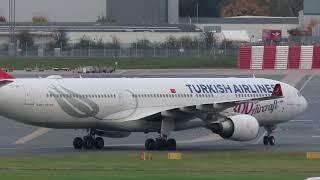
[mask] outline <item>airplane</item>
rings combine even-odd
[[[145,150],[177,150],[177,141],[169,136],[171,132],[203,127],[209,129],[214,133],[220,135],[223,139],[242,142],[257,139],[260,127],[264,127],[268,134],[263,137],[263,145],[275,145],[275,139],[272,135],[278,124],[286,122],[305,111],[308,105],[307,101],[297,89],[283,82],[261,78],[64,78],[58,75],[53,75],[43,78],[17,79],[4,71],[0,71],[0,115],[16,121],[35,126],[60,129],[85,129],[88,133],[83,137],[75,137],[72,145],[76,149],[101,149],[105,146],[103,137],[120,138],[128,137],[132,132],[141,132],[146,133],[157,132],[160,136],[155,139],[146,139],[145,144]]]

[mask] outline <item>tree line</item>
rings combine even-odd
[[[299,11],[303,9],[303,0],[180,0],[179,10],[181,17],[197,17],[197,6],[198,10],[199,17],[218,17],[241,16],[245,16],[249,15],[256,16],[298,16]]]
[[[209,32],[205,32],[195,37],[187,36],[183,36],[178,38],[173,36],[167,37],[165,41],[161,42],[152,42],[145,38],[137,40],[126,45],[126,48],[133,49],[151,49],[155,48],[160,49],[198,49],[196,48],[205,49],[210,49],[214,47],[218,47],[228,45],[228,47],[232,47],[232,42],[225,42],[219,43],[213,33]],[[87,48],[96,49],[119,49],[121,46],[121,42],[116,36],[112,36],[110,41],[106,42],[101,39],[93,39],[85,35],[76,42],[71,42],[65,30],[60,29],[52,32],[49,39],[41,48],[48,49],[61,48],[62,50],[77,49],[89,49]],[[35,44],[33,35],[28,31],[25,30],[18,33],[16,37],[18,48],[24,51],[30,49],[39,48],[39,45]]]

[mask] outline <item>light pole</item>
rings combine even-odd
[[[9,0],[9,31],[10,39],[9,54],[12,55],[16,55],[16,49],[15,32],[15,25],[16,27],[15,18],[15,10],[16,4],[15,0]]]
[[[107,6],[108,2],[107,4],[108,0],[106,0],[105,3],[106,6],[105,9],[106,7],[105,14],[106,12],[105,17],[107,20],[108,13],[108,9],[107,11],[108,5]]]
[[[28,55],[28,43],[26,41],[25,45],[26,53],[25,51],[27,57]]]
[[[197,1],[197,24],[199,24],[199,3]]]
[[[88,55],[90,58],[91,54],[91,50],[90,43],[90,38],[89,40],[89,44],[87,45],[89,45],[88,49],[89,47],[88,51]]]

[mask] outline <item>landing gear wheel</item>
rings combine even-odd
[[[84,137],[84,141],[83,146],[85,149],[92,149],[94,145],[94,141],[93,137],[89,136],[85,136],[87,137]]]
[[[168,150],[172,150],[172,151],[176,150],[176,141],[173,139],[169,139],[167,142],[167,146]]]
[[[82,138],[78,137],[76,137],[75,139],[74,137],[73,144],[74,149],[78,149],[76,150],[82,149],[83,145],[83,141]]]
[[[157,143],[157,148],[155,149],[160,150],[166,150],[167,148],[167,143],[166,139],[162,138],[158,139],[157,138],[156,145]]]
[[[104,146],[104,139],[100,137],[97,137],[94,141],[94,147],[97,149],[102,149]]]
[[[269,140],[268,136],[264,136],[263,141],[263,143],[265,146],[269,145]]]
[[[275,144],[275,140],[274,136],[269,136],[268,139],[269,144],[272,146],[276,145]]]
[[[152,151],[156,149],[156,144],[155,140],[151,139],[147,139],[145,142],[145,149],[149,151]]]

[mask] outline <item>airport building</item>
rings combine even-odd
[[[132,43],[139,39],[148,39],[152,42],[161,42],[172,36],[179,38],[183,36],[199,37],[206,27],[216,28],[225,33],[222,33],[223,37],[227,39],[226,34],[230,33],[234,33],[233,35],[243,34],[245,39],[250,42],[257,42],[262,40],[262,33],[264,29],[278,30],[282,30],[282,37],[286,38],[289,36],[288,30],[297,28],[299,26],[306,26],[313,19],[320,21],[320,8],[318,5],[318,0],[304,0],[304,8],[299,17],[254,17],[250,16],[229,18],[195,17],[179,17],[179,0],[94,0],[90,1],[84,0],[58,0],[54,1],[46,0],[28,0],[28,3],[21,1],[17,1],[16,15],[18,23],[17,24],[16,31],[28,30],[40,39],[44,36],[49,36],[51,32],[57,29],[63,29],[67,31],[72,42],[77,42],[80,38],[85,36],[95,40],[101,39],[106,42],[111,41],[111,37],[118,37],[122,43]],[[32,23],[31,20],[33,15],[41,15],[48,16],[49,22],[40,25]],[[0,42],[6,42],[9,36],[7,24],[0,24]],[[110,19],[106,22],[96,22],[98,16],[104,16]],[[320,35],[320,25],[314,28],[315,35]],[[5,15],[5,8],[0,9],[0,16]],[[0,0],[4,2],[4,7],[7,7],[5,0]]]
[[[311,26],[310,25],[310,23],[314,23],[315,25],[315,27],[313,27],[313,35],[316,36],[320,36],[320,11],[319,0],[304,0],[304,7],[303,11],[300,12],[299,20],[300,22],[300,26],[305,27]]]
[[[152,25],[165,24],[179,24],[179,0],[133,0],[135,1],[129,0],[107,0],[107,16],[113,20],[115,24],[148,24]]]
[[[53,0],[34,0],[20,1],[16,0],[16,22],[31,22],[33,16],[47,16],[50,22],[95,22],[98,16],[105,13],[106,1],[104,0]],[[1,5],[0,10],[0,16],[6,16],[8,21],[9,17],[9,0],[0,0]]]
[[[89,0],[54,0],[56,1],[48,0],[30,0],[26,1],[16,1],[16,22],[31,22],[33,16],[44,16],[48,17],[49,22],[95,22],[99,16],[106,16],[106,15],[114,21],[113,23],[122,24],[135,24],[133,25],[142,24],[179,24],[179,0]],[[9,4],[8,0],[0,0],[2,5],[0,8],[0,16],[9,17]]]

